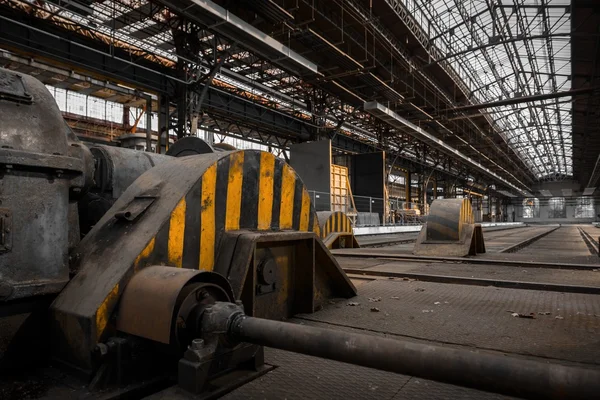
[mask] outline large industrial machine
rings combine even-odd
[[[102,146],[84,147],[67,127],[49,91],[35,78],[0,69],[0,294],[0,398],[23,398],[22,385],[10,385],[15,374],[30,376],[35,383],[45,380],[46,388],[35,396],[50,398],[125,398],[188,399],[215,398],[271,370],[265,362],[262,345],[360,365],[530,398],[593,398],[600,388],[600,371],[472,352],[299,325],[285,321],[297,314],[318,312],[331,298],[351,298],[357,292],[321,238],[343,248],[355,246],[349,218],[338,213],[318,216],[303,184],[291,167],[269,153],[257,151],[210,151],[180,148],[173,157]],[[23,318],[12,327],[16,314]]]

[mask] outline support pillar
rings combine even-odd
[[[146,110],[145,108],[146,115],[146,150],[147,152],[151,152],[152,144],[152,101],[150,97],[148,97],[146,101]]]
[[[165,148],[169,147],[168,146],[168,140],[169,136],[168,131],[169,104],[167,96],[159,95],[158,98],[158,133],[157,138],[156,153],[162,153],[162,145],[163,134],[165,137]]]
[[[405,173],[405,194],[406,200],[405,207],[406,209],[410,209],[411,197],[411,172],[407,170]]]

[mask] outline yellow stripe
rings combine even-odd
[[[115,287],[111,291],[104,300],[96,312],[96,339],[99,341],[108,323],[109,317],[109,309],[115,304],[118,299],[119,284],[117,283]]]
[[[300,218],[299,229],[301,231],[308,231],[309,218],[310,208],[311,201],[310,203],[310,198],[306,189],[303,189],[302,194],[302,202]]]
[[[242,187],[244,152],[241,151],[231,154],[230,159],[230,163],[228,179],[226,214],[225,230],[239,230],[239,222],[241,210]]]
[[[286,164],[284,164],[282,172],[281,195],[280,215],[279,224],[281,229],[291,229],[293,225],[293,207],[296,179],[295,174],[291,168]]]
[[[212,271],[214,267],[215,228],[215,202],[216,180],[216,163],[208,168],[202,177],[201,213],[200,253],[199,270]]]
[[[313,218],[314,218],[313,228],[313,232],[319,237],[321,236],[321,232],[319,224],[317,215],[315,214]]]
[[[331,216],[327,219],[326,223],[326,227],[324,237],[326,237],[331,231],[331,227],[332,221]]]
[[[153,252],[155,244],[155,238],[153,237],[149,242],[142,252],[137,256],[135,261],[134,262],[134,271],[137,271],[142,265],[141,266],[142,261],[145,261],[150,255]]]
[[[180,268],[182,267],[182,260],[184,241],[185,220],[186,206],[186,201],[184,196],[171,213],[169,230],[168,245],[168,260],[173,265]]]
[[[275,162],[275,158],[271,153],[265,152],[261,152],[259,186],[258,213],[258,229],[263,230],[270,229],[272,218],[273,194],[274,166]]]
[[[337,225],[337,232],[341,232],[341,215],[340,213],[336,213]]]

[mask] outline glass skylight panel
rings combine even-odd
[[[566,6],[555,8],[543,7],[539,0],[505,0],[499,5],[495,2],[479,0],[434,0],[430,1],[398,0],[403,3],[432,40],[433,44],[447,56],[447,60],[472,91],[470,100],[475,103],[496,101],[516,97],[570,90],[570,42],[567,36],[555,36],[570,32],[569,0],[548,0],[545,5]],[[533,107],[531,112],[517,112],[524,104],[491,108],[485,110],[497,124],[501,135],[531,170],[534,175],[541,177],[558,173],[572,175],[572,150],[570,104],[563,103],[564,99],[528,102]],[[524,36],[533,39],[519,40]]]

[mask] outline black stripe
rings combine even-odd
[[[312,209],[312,206],[310,209],[309,221],[308,228],[309,233],[310,232],[312,232],[314,227],[315,214]]]
[[[155,263],[159,263],[168,264],[168,245],[170,222],[170,212],[169,216],[157,234],[155,240],[155,244],[152,258]]]
[[[252,229],[256,229],[258,221],[258,207],[260,163],[260,151],[246,151],[244,156],[241,203],[240,222],[240,228]]]
[[[199,179],[188,193],[186,196],[186,209],[184,235],[184,242],[182,262],[182,268],[198,269],[199,265],[200,239],[200,232],[201,218],[200,209],[202,185],[202,179]]]
[[[304,187],[303,183],[301,179],[297,177],[296,179],[295,186],[293,206],[293,217],[292,228],[295,230],[299,230],[299,226],[301,213],[302,203],[302,196]]]
[[[276,158],[275,163],[273,181],[273,202],[272,211],[271,228],[278,230],[280,223],[281,194],[282,184],[282,172],[284,163]]]
[[[229,172],[231,156],[227,156],[219,160],[217,164],[216,179],[215,202],[215,258],[218,253],[221,238],[225,228],[225,224],[227,201]]]

